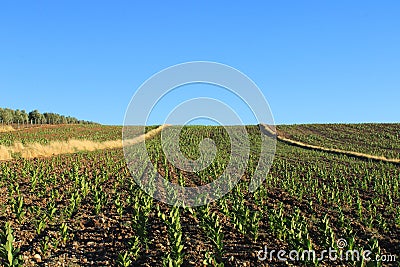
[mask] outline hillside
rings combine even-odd
[[[10,126],[6,131],[0,132],[0,160],[10,160],[14,158],[23,158],[46,157],[62,154],[71,153],[82,151],[89,151],[122,147],[122,126],[106,126],[95,124],[61,124],[59,125],[37,125],[34,127],[27,127],[15,129]],[[130,127],[130,142],[135,143],[141,141],[144,137],[160,130],[157,126],[150,126],[145,129],[145,135],[142,127]]]
[[[145,193],[135,182],[134,177],[154,177],[148,172],[155,169],[152,165],[145,166],[142,157],[133,157],[127,165],[121,148],[83,152],[26,160],[0,161],[0,226],[9,222],[25,266],[47,265],[92,266],[124,266],[163,266],[164,259],[178,260],[185,266],[198,266],[208,262],[212,266],[222,262],[226,266],[289,266],[276,258],[262,261],[257,258],[257,253],[267,247],[269,251],[314,249],[318,253],[330,247],[338,249],[339,240],[345,241],[345,248],[359,250],[371,250],[374,255],[396,255],[400,249],[400,169],[397,165],[385,162],[362,160],[344,155],[306,149],[278,141],[274,163],[262,186],[253,193],[249,192],[248,185],[258,157],[259,140],[256,126],[247,126],[251,139],[251,155],[247,169],[235,189],[220,199],[203,206],[191,208],[175,208],[160,202]],[[198,155],[197,144],[205,137],[212,138],[219,149],[216,160],[206,169],[193,173],[179,170],[167,161],[161,147],[161,140],[159,132],[147,139],[148,154],[159,173],[172,182],[187,186],[202,185],[215,179],[223,172],[229,160],[229,141],[222,127],[200,127],[192,126],[185,129],[180,141],[186,154],[194,159]],[[39,128],[24,137],[40,143],[39,130],[50,131],[42,135],[43,140],[66,139],[69,135],[77,138],[102,133],[92,140],[105,140],[117,137],[121,127],[97,126],[74,126],[69,130],[62,125],[54,132],[48,128]],[[356,260],[333,262],[324,257],[324,260],[287,262],[296,266],[353,266],[361,263]],[[379,135],[378,131],[391,132],[393,127],[384,125],[364,132],[359,130],[357,136],[358,140],[368,140],[371,135]],[[366,142],[356,147],[365,151],[375,151]],[[383,266],[398,266],[399,258],[386,262]],[[133,177],[126,166],[139,166]],[[288,126],[278,126],[278,130],[293,130]],[[299,132],[302,127],[316,126],[292,126]],[[318,135],[314,133],[323,143],[323,135]],[[347,130],[351,125],[342,127]]]
[[[277,126],[278,134],[284,137],[309,144],[325,147],[353,151],[391,158],[400,158],[400,124],[370,124],[315,124],[293,125],[281,125]]]

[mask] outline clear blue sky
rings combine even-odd
[[[0,106],[27,110],[38,109],[42,112],[55,112],[107,124],[122,124],[125,110],[135,90],[149,77],[162,69],[175,64],[195,60],[214,61],[227,64],[247,74],[262,90],[270,105],[277,124],[340,122],[400,122],[400,1],[159,1],[95,1],[3,1],[0,5]]]

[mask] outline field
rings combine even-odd
[[[398,164],[362,159],[297,147],[278,141],[274,162],[262,186],[251,194],[247,188],[259,155],[258,126],[247,126],[250,137],[251,153],[247,169],[237,186],[222,198],[205,206],[176,208],[159,202],[143,192],[135,182],[126,166],[123,150],[119,148],[27,159],[21,158],[0,162],[0,239],[0,263],[7,266],[147,266],[367,266],[365,262],[354,258],[346,260],[313,259],[301,261],[280,261],[276,254],[277,250],[296,251],[314,250],[318,253],[330,247],[338,251],[355,250],[360,252],[370,250],[372,260],[378,255],[383,261],[368,261],[368,266],[400,266],[400,168]],[[318,125],[278,126],[278,134],[306,143],[396,158],[400,158],[399,124],[372,125]],[[180,142],[186,155],[195,159],[199,154],[197,147],[202,138],[208,137],[214,140],[218,148],[216,159],[208,169],[194,173],[179,171],[166,160],[161,147],[160,133],[147,139],[146,146],[152,161],[160,174],[173,183],[189,186],[206,184],[215,179],[226,167],[230,153],[230,140],[222,127],[186,126]],[[118,140],[121,136],[121,127],[92,125],[37,128],[0,133],[0,145],[12,145],[16,142],[46,144],[52,141],[79,139],[101,142]],[[264,256],[265,248],[276,253],[263,260],[257,257]],[[143,166],[135,175],[141,177],[148,166]],[[138,157],[132,164],[141,164]],[[346,242],[343,248],[338,240]]]
[[[28,128],[19,129],[15,127],[16,130],[1,133],[0,138],[0,145],[9,146],[17,142],[24,144],[31,143],[49,144],[52,141],[65,141],[73,139],[96,141],[103,141],[116,140],[121,138],[121,133],[122,127],[120,126],[83,125],[51,125],[35,126]]]
[[[56,155],[81,151],[92,151],[101,149],[116,148],[122,148],[121,138],[122,126],[103,126],[91,124],[87,125],[44,125],[21,128],[8,126],[8,130],[0,133],[0,160],[8,160],[18,158],[27,158],[46,157]],[[130,129],[132,138],[139,138],[143,131],[143,127],[131,127]],[[157,125],[146,128],[146,134],[151,131],[156,129]]]
[[[400,158],[400,124],[374,124],[371,123],[367,124],[319,124],[297,125],[283,125],[279,127],[280,133],[284,136],[294,140],[316,145],[323,146],[329,148],[335,148],[358,152],[370,154],[378,156],[384,156],[388,158]]]

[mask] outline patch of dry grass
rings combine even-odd
[[[119,148],[123,147],[122,140],[114,140],[101,142],[97,142],[88,140],[80,140],[72,139],[67,141],[52,141],[48,144],[45,145],[37,143],[21,144],[23,143],[17,142],[10,146],[0,146],[0,160],[10,160],[16,157],[28,158],[43,157],[50,157],[55,155],[73,153],[80,151],[91,151],[105,149]],[[138,143],[152,137],[161,131],[166,126],[164,125],[152,130],[147,133],[126,141],[125,145],[130,145]]]
[[[15,131],[15,130],[12,126],[8,125],[4,125],[0,126],[0,132],[6,132]]]

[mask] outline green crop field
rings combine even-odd
[[[297,125],[289,125],[279,126],[280,133],[294,140],[330,148],[335,148],[371,154],[379,156],[384,156],[388,158],[400,158],[400,124],[378,124],[367,123],[363,124],[319,124]]]
[[[60,155],[45,158],[17,159],[0,162],[0,263],[4,266],[335,266],[400,266],[400,165],[382,161],[375,161],[301,148],[278,141],[273,164],[263,184],[254,192],[249,192],[248,186],[260,152],[260,140],[258,126],[247,126],[250,137],[250,158],[244,175],[232,191],[217,201],[198,207],[174,207],[160,202],[144,192],[135,182],[127,168],[122,148]],[[279,134],[306,143],[396,158],[400,158],[399,124],[365,125],[320,125],[278,126]],[[178,170],[166,159],[162,150],[160,134],[146,140],[148,153],[154,166],[163,177],[176,184],[191,186],[207,184],[222,173],[230,159],[230,139],[223,127],[187,126],[182,132],[179,142],[185,155],[194,159],[199,156],[198,146],[203,138],[213,139],[218,149],[216,157],[210,166],[201,171],[190,173]],[[120,139],[122,127],[112,127],[96,125],[65,125],[52,128],[37,128],[21,132],[0,133],[0,144],[7,145],[17,141],[46,143],[52,140],[85,139],[101,141]],[[352,257],[333,260],[327,258],[282,261],[277,256],[277,251],[295,251],[300,255],[305,251],[315,250],[318,255],[329,248],[336,249],[339,258],[348,251],[371,252],[369,262]],[[143,166],[135,175],[141,178],[147,166]],[[137,158],[131,163],[140,165],[141,159]],[[276,254],[265,254],[266,247],[270,253],[273,249]]]
[[[18,130],[0,133],[0,145],[4,145],[8,146],[14,144],[15,142],[19,142],[23,144],[34,143],[47,144],[52,141],[65,141],[71,139],[99,141],[116,140],[121,138],[122,126],[104,126],[93,124],[84,124],[80,125],[49,125],[37,126],[29,128],[23,128]]]

